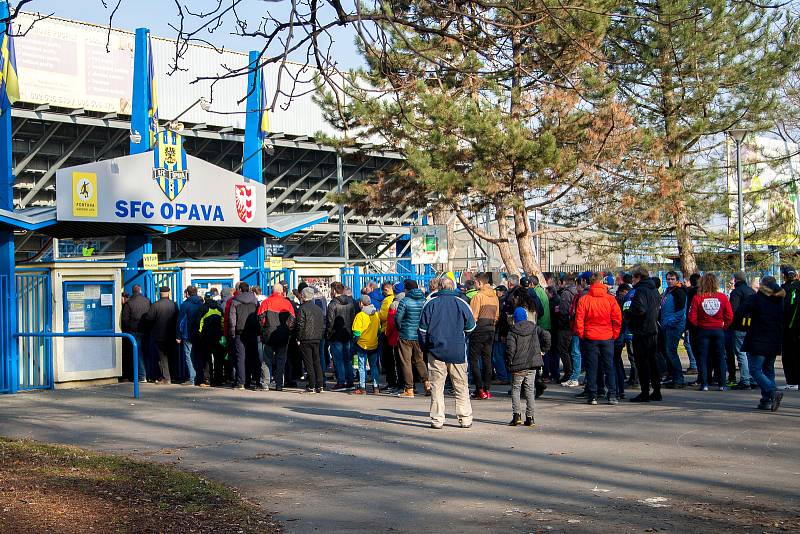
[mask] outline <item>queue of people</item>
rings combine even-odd
[[[640,392],[627,400],[638,403],[663,401],[662,389],[680,389],[694,385],[700,390],[761,389],[759,409],[778,411],[783,395],[775,382],[775,358],[781,354],[788,389],[798,389],[800,338],[800,282],[793,267],[783,268],[784,286],[768,275],[761,279],[756,291],[747,285],[744,273],[733,274],[730,294],[721,291],[715,274],[693,275],[685,285],[676,271],[666,273],[666,288],[642,266],[635,266],[629,274],[586,273],[539,277],[507,276],[505,283],[493,287],[488,274],[479,274],[460,288],[451,277],[432,279],[426,289],[409,279],[399,284],[369,282],[357,297],[339,281],[330,284],[331,299],[303,283],[291,294],[284,283],[274,285],[266,297],[259,287],[240,282],[234,290],[208,291],[202,298],[194,286],[187,287],[180,307],[171,300],[169,288],[160,288],[160,299],[151,305],[136,285],[122,308],[122,327],[140,340],[139,377],[159,384],[177,382],[203,387],[227,385],[242,390],[283,390],[305,379],[305,392],[346,391],[354,395],[392,394],[405,399],[420,394],[431,397],[431,427],[440,429],[444,423],[444,397],[446,390],[455,396],[457,421],[463,428],[472,425],[471,401],[491,400],[493,384],[506,384],[512,400],[512,425],[535,426],[534,402],[552,384],[583,389],[574,396],[594,406],[601,400],[613,405],[626,398],[625,387],[639,386]],[[684,371],[678,349],[682,340],[690,363]],[[627,351],[628,370],[621,355]],[[335,382],[328,387],[328,374]]]

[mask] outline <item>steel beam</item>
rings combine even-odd
[[[274,211],[281,203],[284,200],[305,181],[308,177],[313,172],[329,158],[327,153],[325,157],[321,158],[310,170],[301,176],[285,189],[285,191],[274,201],[268,207],[266,212],[268,215]]]
[[[30,161],[37,155],[50,139],[59,129],[61,127],[61,123],[56,123],[52,125],[30,150],[26,156],[14,167],[13,171],[14,177],[24,171]]]

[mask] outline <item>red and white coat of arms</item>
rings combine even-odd
[[[252,185],[237,184],[235,187],[235,194],[236,208],[238,216],[243,223],[249,223],[254,219],[256,211],[256,188]]]

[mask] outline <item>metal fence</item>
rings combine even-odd
[[[346,286],[352,288],[354,297],[358,298],[362,288],[372,281],[379,285],[385,282],[398,283],[408,279],[416,281],[422,287],[427,287],[429,280],[439,277],[432,270],[428,269],[423,273],[362,273],[359,266],[340,268],[341,276],[341,282]]]
[[[255,285],[261,287],[263,295],[270,295],[274,285],[283,281],[287,283],[290,291],[296,287],[296,271],[284,268],[280,270],[260,269],[242,269],[241,281],[248,283],[251,287]]]
[[[153,271],[146,271],[143,291],[145,296],[153,301],[159,300],[159,288],[165,286],[170,288],[172,300],[180,303],[183,297],[182,272],[180,268],[166,268]]]
[[[12,390],[11,383],[12,369],[11,352],[13,340],[12,335],[10,318],[14,312],[13,305],[11,301],[11,294],[8,275],[0,275],[0,393],[6,393]]]
[[[23,269],[17,271],[15,276],[17,299],[16,307],[17,317],[17,332],[25,334],[48,332],[52,331],[52,301],[51,278],[49,270]],[[53,388],[53,353],[52,340],[48,338],[20,338],[18,342],[19,354],[18,368],[19,372],[19,390],[47,389]]]

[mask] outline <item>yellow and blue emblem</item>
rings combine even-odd
[[[189,173],[187,169],[187,160],[181,135],[172,131],[162,131],[157,134],[157,142],[154,151],[154,163],[153,178],[170,201],[174,201],[181,192],[189,180]]]

